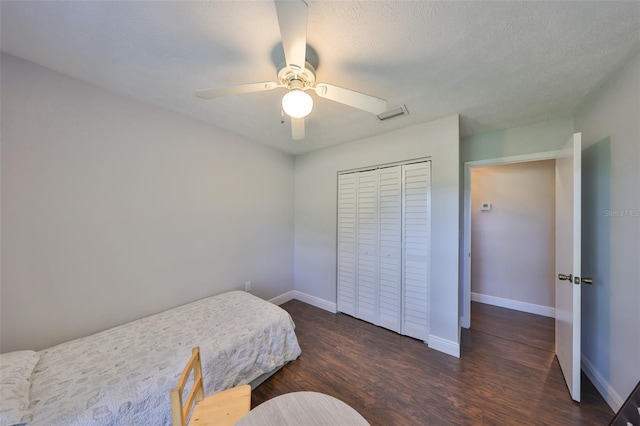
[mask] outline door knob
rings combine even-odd
[[[588,277],[582,277],[581,282],[585,284],[589,284],[589,285],[593,284],[593,279]]]
[[[572,274],[564,275],[566,274],[558,274],[558,279],[561,280],[565,280],[572,281],[573,279],[573,278]]]

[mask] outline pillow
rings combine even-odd
[[[39,353],[32,351],[27,350],[0,354],[0,426],[9,426],[26,424],[31,421],[33,416],[30,410],[30,395],[31,375],[40,357]]]

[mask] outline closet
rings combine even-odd
[[[431,161],[421,161],[412,163],[378,167],[367,170],[338,174],[337,269],[337,310],[402,334],[427,341],[429,326],[428,305],[429,276]]]

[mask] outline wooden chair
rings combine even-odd
[[[172,426],[186,426],[189,414],[192,410],[191,418],[189,422],[189,426],[202,425],[213,425],[220,426],[233,425],[250,410],[251,394],[251,385],[243,385],[219,392],[204,399],[204,387],[202,377],[202,371],[199,346],[192,349],[192,355],[179,379],[177,387],[171,391]],[[193,372],[193,385],[183,405],[183,394],[186,383]]]

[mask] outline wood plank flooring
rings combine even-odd
[[[472,309],[472,329],[462,331],[462,357],[458,359],[428,348],[423,342],[409,338],[342,314],[333,314],[296,300],[280,305],[290,313],[296,324],[296,331],[303,354],[252,392],[252,407],[283,393],[306,390],[325,393],[340,399],[353,407],[373,425],[606,425],[615,415],[583,374],[582,403],[574,403],[570,398],[554,353],[553,319],[475,303]]]

